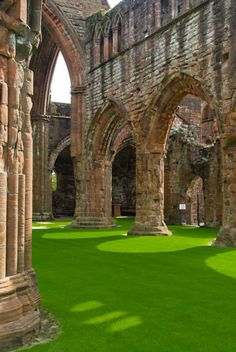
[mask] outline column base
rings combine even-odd
[[[33,213],[33,218],[32,216],[33,221],[40,222],[53,221],[54,219],[53,214],[51,213]]]
[[[220,230],[219,234],[215,241],[211,244],[214,246],[225,247],[236,247],[236,228],[222,227]]]
[[[25,344],[30,342],[38,333],[40,328],[40,313],[38,307],[40,301],[34,271],[30,271],[0,280],[0,340],[1,352],[5,352],[15,348],[21,347]]]
[[[89,217],[85,217],[83,218],[77,218],[72,221],[71,227],[74,228],[113,228],[117,226],[112,218],[111,219],[99,218]]]
[[[141,236],[172,236],[172,234],[165,224],[161,226],[152,226],[138,223],[134,223],[131,230],[128,233],[128,235]]]

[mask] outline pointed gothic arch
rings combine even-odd
[[[204,81],[189,72],[179,72],[169,76],[166,76],[160,85],[153,94],[145,114],[145,121],[143,121],[146,144],[146,148],[149,150],[164,151],[165,149],[168,134],[174,118],[174,113],[177,109],[182,99],[189,94],[196,96],[207,102],[214,113],[218,122],[219,130],[221,129],[221,122],[218,108],[214,98],[209,92],[205,86]]]

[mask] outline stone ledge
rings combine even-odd
[[[39,311],[35,311],[30,314],[16,321],[9,323],[0,326],[0,334],[1,352],[11,351],[11,349],[21,347],[28,343],[39,333],[40,325],[40,316]]]
[[[39,301],[40,301],[34,271],[29,271],[10,277],[8,277],[0,281],[0,340],[1,352],[9,351],[10,349],[20,347],[31,340],[38,332],[40,328],[40,314],[38,309]]]
[[[170,230],[168,229],[166,225],[160,226],[153,226],[137,223],[135,223],[132,228],[128,233],[128,235],[135,236],[172,236],[172,234]]]
[[[83,229],[90,228],[112,228],[116,227],[116,225],[112,219],[109,221],[105,219],[101,218],[102,219],[97,218],[87,217],[86,218],[82,218],[76,219],[73,220],[71,225],[69,226],[72,228],[79,228]]]

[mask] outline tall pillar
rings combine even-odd
[[[220,143],[217,143],[214,148],[212,155],[209,162],[207,164],[203,174],[204,188],[204,222],[207,227],[217,227],[219,228],[222,224],[222,206],[223,202],[222,185],[222,176],[221,148]]]
[[[162,27],[161,26],[161,0],[157,0],[155,3],[155,22],[156,28]]]
[[[85,146],[85,136],[87,131],[85,119],[86,119],[86,94],[85,87],[81,86],[72,88],[72,97],[71,131],[71,155],[73,160],[74,168],[76,192],[76,207],[72,227],[110,227],[114,226],[112,219],[112,164],[108,161],[95,160],[85,152],[87,146]],[[77,118],[79,114],[80,119]]]
[[[236,246],[236,135],[229,136],[223,137],[222,148],[222,176],[223,204],[223,220],[222,227],[216,240],[214,244],[220,246]],[[236,118],[236,114],[234,113],[234,114]]]
[[[131,235],[171,235],[171,233],[168,229],[164,221],[164,154],[157,152],[138,152],[137,150],[136,163],[136,216],[134,225],[128,234]]]
[[[52,210],[52,186],[50,180],[51,180],[48,167],[48,163],[49,131],[49,118],[44,115],[36,116],[32,116],[33,138],[33,157],[34,161],[33,184],[33,220],[38,221],[47,221],[53,219]]]
[[[73,227],[92,228],[107,228],[115,226],[112,217],[112,165],[111,161],[92,160],[88,160],[83,164],[78,165],[82,168],[80,175],[83,176],[79,179],[77,175],[77,186],[80,193],[79,196],[80,200],[76,209],[75,217],[73,223]],[[83,168],[86,168],[85,172],[83,172]]]
[[[172,19],[176,17],[177,8],[176,5],[176,0],[169,0],[169,8],[170,18],[172,18]]]
[[[96,66],[100,64],[101,62],[100,44],[100,40],[96,40],[94,43],[94,66]]]
[[[189,10],[190,8],[190,0],[183,0],[183,10],[184,12]]]
[[[108,60],[109,58],[109,34],[105,34],[107,35],[104,35],[104,61]]]
[[[31,40],[34,40],[37,33],[30,32],[29,28],[25,25],[27,16],[27,0],[2,1],[0,12],[1,21],[0,26],[1,33],[0,52],[0,188],[0,350],[4,352],[22,346],[25,341],[29,341],[38,332],[40,324],[40,314],[38,309],[39,297],[31,259],[32,247],[32,141],[32,135],[30,119],[30,113],[32,105],[33,75],[28,68],[28,49],[33,46]]]
[[[18,129],[17,122],[19,118],[19,106],[16,105],[16,101],[19,101],[19,91],[16,92],[15,88],[17,71],[17,63],[12,57],[8,62],[8,90],[9,94],[8,109],[8,146],[7,150],[8,178],[7,215],[7,276],[11,276],[17,273],[18,240],[18,170],[18,155],[19,151],[16,144],[19,131]]]
[[[120,37],[119,28],[120,27],[116,26],[114,27],[113,28],[113,50],[112,48],[113,55],[115,55],[119,53],[120,49]]]

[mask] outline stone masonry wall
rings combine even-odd
[[[234,178],[230,177],[236,172],[230,165],[232,144],[230,141],[234,140],[236,132],[234,116],[231,112],[234,108],[235,72],[235,47],[233,43],[236,35],[234,20],[236,5],[232,0],[222,1],[211,0],[184,2],[170,1],[167,7],[162,1],[127,1],[123,2],[106,14],[97,14],[87,19],[87,67],[88,71],[87,98],[87,130],[95,127],[96,117],[101,115],[104,108],[104,122],[106,109],[110,101],[115,102],[132,127],[137,149],[137,199],[135,232],[141,233],[155,233],[166,231],[163,218],[163,164],[163,156],[169,129],[173,120],[173,115],[184,96],[190,94],[195,95],[206,101],[217,118],[217,125],[222,142],[221,149],[223,167],[228,170],[223,173],[223,227],[233,226],[235,232],[234,196],[233,188],[228,185]],[[107,196],[104,192],[104,200],[100,203],[106,202]],[[114,130],[110,129],[110,139]],[[104,135],[108,130],[104,128]]]
[[[32,269],[32,133],[30,118],[32,103],[31,99],[33,94],[33,73],[28,67],[29,58],[39,41],[41,18],[40,14],[41,2],[36,0],[29,9],[32,16],[30,23],[27,8],[26,0],[13,1],[2,0],[0,4],[0,130],[0,308],[0,348],[2,352],[11,348],[20,346],[26,341],[31,339],[34,334],[38,331],[40,323],[40,316],[38,308],[39,302],[39,296],[35,280],[35,275]]]
[[[222,61],[217,60],[219,55],[223,59],[223,55],[229,51],[229,34],[228,27],[231,17],[230,5],[232,1],[202,1],[201,5],[195,7],[186,15],[178,16],[168,24],[158,29],[158,25],[150,19],[154,16],[152,3],[145,1],[134,1],[131,7],[129,0],[122,2],[99,21],[104,29],[107,20],[112,22],[117,13],[121,15],[122,21],[122,48],[120,54],[115,54],[112,59],[105,60],[102,64],[92,67],[89,62],[93,46],[93,38],[89,38],[87,45],[88,67],[93,68],[88,73],[88,98],[87,102],[88,112],[88,120],[91,121],[98,108],[103,104],[107,97],[114,97],[123,103],[129,113],[134,124],[141,119],[137,117],[142,114],[150,101],[150,96],[156,92],[156,88],[162,81],[164,77],[180,70],[192,72],[201,79],[205,89],[217,98],[217,105],[221,104],[224,97],[229,71],[221,70]],[[95,26],[98,22],[97,18],[89,18],[87,25],[91,26],[91,22]],[[220,74],[222,81],[216,80]],[[90,34],[93,28],[89,27]],[[222,80],[223,76],[227,79]]]

